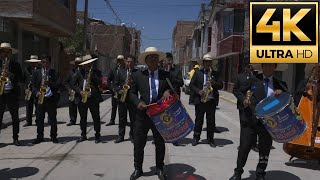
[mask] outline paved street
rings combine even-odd
[[[117,137],[117,126],[112,126],[106,127],[104,123],[109,122],[111,105],[111,100],[109,99],[101,103],[100,107],[102,122],[102,144],[94,144],[94,135],[93,124],[89,122],[88,133],[89,141],[77,144],[75,141],[80,135],[80,130],[79,126],[75,126],[67,127],[68,117],[68,108],[60,108],[58,111],[58,136],[61,144],[54,144],[49,142],[49,127],[44,128],[47,142],[32,146],[31,142],[36,136],[36,127],[23,127],[21,122],[20,139],[25,146],[19,147],[11,145],[12,141],[12,130],[11,126],[1,131],[0,140],[0,180],[13,179],[85,180],[94,179],[117,180],[127,180],[133,170],[133,146],[129,140],[117,145],[113,142]],[[181,141],[182,145],[177,148],[171,144],[166,144],[166,154],[165,161],[166,165],[166,170],[171,180],[226,180],[231,177],[236,164],[237,152],[237,147],[239,143],[240,126],[237,112],[234,95],[221,91],[219,108],[216,113],[217,127],[223,133],[215,134],[216,143],[220,147],[212,148],[206,143],[206,132],[202,133],[203,142],[195,147],[191,146],[192,133],[186,138]],[[289,156],[285,154],[282,148],[282,144],[274,143],[275,148],[271,152],[270,161],[266,178],[271,180],[318,180],[320,176],[320,166],[314,161],[307,162],[302,160],[296,160],[295,163],[288,163]],[[152,180],[158,177],[154,175],[155,157],[154,155],[155,151],[150,132],[150,137],[145,149],[144,170],[145,176],[139,179],[146,180]],[[243,176],[244,179],[249,180],[255,179],[255,175],[254,171],[258,160],[258,153],[251,151]],[[183,95],[182,101],[192,118],[194,119],[194,106],[188,105],[188,96]],[[88,115],[89,121],[91,122],[91,115]],[[128,130],[126,136],[128,139]]]

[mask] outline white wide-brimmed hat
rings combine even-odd
[[[277,69],[276,67],[275,71],[286,71],[288,68],[288,64],[280,63],[276,63],[277,65]],[[252,65],[253,69],[258,71],[261,72],[262,72],[262,64],[260,63],[253,63],[249,64]]]
[[[120,60],[123,59],[124,61],[124,56],[122,55],[118,55],[116,59],[118,60],[119,58]]]
[[[210,53],[208,53],[204,55],[203,58],[198,61],[199,64],[203,65],[203,61],[212,61],[212,65],[214,65],[218,64],[218,60],[214,60],[214,59]]]
[[[78,64],[83,62],[83,58],[81,57],[76,57],[74,61],[70,61],[69,63],[73,65],[75,65],[77,62]]]
[[[5,49],[9,49],[13,52],[11,53],[14,54],[18,53],[18,50],[14,48],[12,48],[10,43],[1,43],[0,48],[0,50]]]
[[[82,57],[83,61],[83,62],[78,65],[82,65],[80,66],[85,65],[93,62],[97,60],[99,58],[92,58],[92,56],[90,55],[86,55]]]
[[[162,59],[166,58],[166,53],[159,51],[158,51],[156,47],[149,47],[144,50],[146,51],[140,54],[138,59],[140,64],[146,64],[145,61],[146,56],[153,54],[159,55],[159,61],[164,60]]]
[[[29,60],[25,60],[25,62],[30,63],[36,63],[41,62],[41,59],[40,61],[37,55],[31,55]]]

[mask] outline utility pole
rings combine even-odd
[[[200,56],[201,55],[200,59],[202,58],[204,54],[203,50],[205,33],[205,3],[202,3],[201,6],[201,15],[200,19],[201,33],[201,52]]]
[[[83,52],[85,53],[87,49],[87,32],[88,16],[88,0],[85,0],[85,6],[84,15],[84,19],[83,34]]]

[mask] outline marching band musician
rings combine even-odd
[[[181,96],[181,88],[184,84],[181,71],[180,68],[174,67],[173,62],[173,55],[171,53],[167,52],[166,54],[166,58],[163,61],[163,69],[166,71],[170,72],[172,78],[172,82],[173,87],[178,95]],[[179,145],[178,141],[171,143],[175,146],[177,146]]]
[[[26,123],[23,127],[32,126],[32,118],[34,106],[35,106],[36,108],[37,104],[35,100],[35,94],[32,93],[32,78],[35,71],[39,68],[38,66],[41,61],[42,60],[39,60],[37,55],[31,55],[29,60],[26,60],[25,62],[30,64],[27,68],[25,72],[25,82],[27,86],[25,91],[26,95]],[[37,110],[34,111],[37,112]]]
[[[123,86],[126,84],[130,86],[131,86],[132,82],[132,75],[137,71],[134,67],[136,59],[135,57],[131,55],[127,57],[126,62],[126,69],[120,69],[117,76],[115,77],[114,86],[115,91],[120,93],[119,94],[118,110],[119,114],[119,136],[115,141],[115,143],[119,143],[124,141],[125,131],[125,130],[127,123],[127,111],[129,111],[130,122],[130,134],[129,132],[130,139],[132,143],[134,142],[133,129],[134,124],[135,122],[135,118],[136,108],[132,103],[128,102],[128,98],[129,94],[127,91],[126,97],[122,103],[121,100],[122,99],[125,92],[123,90]]]
[[[143,166],[144,152],[144,148],[146,144],[148,131],[151,129],[153,133],[153,137],[155,141],[156,153],[156,171],[160,180],[168,179],[167,178],[163,171],[165,152],[165,144],[164,140],[147,114],[146,115],[147,104],[155,103],[159,100],[165,100],[169,99],[171,90],[165,78],[170,78],[170,73],[158,68],[159,59],[162,59],[166,57],[166,54],[157,50],[155,47],[148,47],[139,57],[139,62],[142,64],[147,64],[148,69],[142,71],[138,71],[134,74],[133,79],[133,83],[129,95],[130,100],[137,108],[136,118],[136,122],[134,128],[134,167],[135,169],[130,178],[130,180],[134,180],[138,178],[143,175],[142,164]],[[138,95],[138,94],[140,94],[140,99]]]
[[[108,78],[108,84],[112,93],[112,110],[111,115],[110,122],[106,124],[106,126],[115,125],[115,121],[118,104],[118,99],[117,101],[118,96],[114,90],[113,85],[114,82],[119,70],[125,68],[124,56],[122,55],[118,55],[116,61],[117,64],[115,68],[114,69],[110,71]]]
[[[1,87],[0,94],[0,126],[2,126],[2,122],[5,109],[8,108],[11,115],[12,120],[13,136],[13,144],[17,146],[21,145],[18,139],[19,137],[19,119],[18,115],[19,107],[19,102],[20,88],[18,83],[21,82],[23,77],[21,68],[19,64],[11,59],[12,54],[16,54],[18,51],[14,48],[12,48],[10,43],[1,43],[0,48],[0,71],[1,69],[0,80]]]
[[[213,74],[207,75],[210,71],[213,58],[212,58],[210,54],[205,54],[203,57],[203,69],[195,72],[190,83],[190,87],[193,92],[193,97],[192,101],[195,106],[196,115],[194,133],[193,141],[192,145],[195,146],[199,143],[200,138],[203,124],[204,120],[204,114],[206,114],[207,120],[207,140],[209,145],[214,148],[216,145],[214,139],[215,120],[216,104],[215,93],[217,93],[217,90],[222,89],[223,86],[222,81],[213,76]],[[211,92],[209,92],[207,99],[204,101],[202,100],[206,95],[207,88],[212,88]]]
[[[70,62],[71,65],[74,65],[74,67],[69,73],[65,82],[65,85],[69,95],[69,113],[70,121],[67,125],[67,126],[71,126],[76,124],[78,110],[79,98],[75,98],[75,91],[72,89],[70,84],[72,79],[74,78],[75,74],[81,70],[79,64],[83,62],[82,58],[80,57],[76,57],[75,60]]]
[[[237,80],[237,81],[233,89],[233,93],[237,99],[237,108],[239,111],[239,116],[241,129],[247,126],[246,117],[244,120],[243,118],[244,108],[243,104],[240,100],[238,93],[239,89],[243,88],[247,83],[247,80],[255,75],[253,73],[254,70],[252,66],[253,65],[247,64],[244,69],[245,69],[244,72],[239,74]],[[257,152],[258,152],[257,138],[253,140],[252,149],[253,150]],[[242,92],[242,94],[246,94],[246,92]],[[257,137],[257,136],[258,135],[254,136]],[[239,150],[239,145],[238,148]],[[241,136],[241,133],[240,134]]]
[[[93,64],[98,58],[92,58],[91,55],[87,55],[83,57],[82,56],[83,62],[78,65],[83,67],[85,71],[82,74],[80,71],[76,72],[76,73],[70,84],[73,90],[76,92],[75,101],[80,101],[79,105],[78,105],[80,116],[81,137],[76,141],[79,143],[87,140],[87,119],[88,109],[90,110],[92,117],[94,125],[95,135],[95,143],[101,143],[100,137],[101,125],[100,115],[99,104],[102,98],[99,89],[99,84],[101,84],[101,80],[97,75],[96,71],[92,70]]]
[[[278,95],[287,90],[287,84],[284,82],[274,77],[274,72],[278,65],[274,63],[270,63],[268,64],[261,64],[263,73],[248,79],[247,84],[238,89],[238,91],[236,92],[238,100],[243,103],[244,111],[241,118],[243,122],[247,123],[247,126],[241,128],[240,144],[237,161],[237,166],[234,171],[234,175],[229,179],[234,180],[240,180],[243,172],[243,167],[245,166],[252,144],[256,138],[256,132],[259,137],[258,141],[259,151],[259,162],[256,169],[256,180],[264,180],[265,174],[266,174],[265,170],[267,166],[269,156],[272,145],[272,138],[261,122],[256,118],[254,110],[256,105],[262,100],[267,97],[273,94]],[[246,91],[251,90],[253,94],[252,94],[251,98],[246,96]]]
[[[298,107],[299,104],[302,96],[307,97],[310,99],[312,98],[310,94],[308,94],[308,90],[311,88],[313,83],[312,84],[313,78],[312,80],[314,73],[314,64],[306,64],[305,69],[305,79],[301,81],[300,82],[297,87],[294,93],[294,102],[297,107]]]
[[[32,84],[33,88],[32,89],[37,98],[37,114],[36,112],[37,120],[36,124],[37,126],[37,138],[33,142],[33,144],[38,144],[44,141],[44,122],[45,114],[47,111],[49,122],[51,127],[50,131],[51,141],[54,143],[58,143],[57,134],[57,108],[58,100],[60,96],[59,91],[58,93],[61,83],[61,81],[58,72],[54,69],[51,68],[51,56],[43,55],[41,60],[42,68],[35,71],[32,80]],[[40,99],[44,99],[41,103]]]

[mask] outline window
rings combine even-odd
[[[223,38],[225,38],[229,36],[233,33],[233,29],[234,15],[232,12],[226,12],[224,13],[223,14]]]
[[[9,32],[9,21],[3,18],[0,18],[0,32]]]

